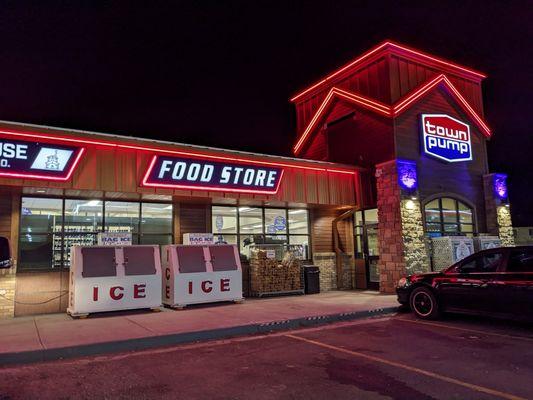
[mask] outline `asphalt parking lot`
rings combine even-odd
[[[453,316],[437,322],[418,321],[408,313],[393,316],[324,326],[317,328],[145,351],[4,368],[0,369],[0,399],[251,399],[529,399],[533,398],[533,329],[529,325],[479,318]]]

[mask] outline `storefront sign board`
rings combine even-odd
[[[473,160],[471,138],[471,134],[469,125],[450,116],[443,114],[421,114],[421,125],[423,146],[422,149],[423,153],[447,162],[455,162],[468,161]]]
[[[74,146],[16,140],[0,138],[0,176],[20,178],[51,180],[68,180],[84,152],[84,148]]]
[[[155,155],[152,160],[142,182],[143,186],[184,189],[254,193],[273,194],[277,192],[283,173],[282,168],[257,164],[240,163],[229,161],[207,160],[192,158]]]

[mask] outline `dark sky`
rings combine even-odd
[[[486,118],[495,133],[489,148],[491,170],[509,172],[514,225],[533,225],[533,169],[530,165],[533,153],[533,135],[528,122],[532,119],[532,1],[452,1],[448,2],[380,1],[267,2],[253,1],[234,2],[226,1],[152,2],[28,1],[0,2],[0,119],[106,132],[289,156],[295,134],[294,110],[288,99],[294,93],[383,40],[389,38],[488,73],[484,88]]]

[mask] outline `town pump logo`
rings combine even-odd
[[[464,123],[447,115],[441,114],[421,114],[421,120],[423,139],[423,150],[425,154],[435,157],[448,162],[456,162],[472,160],[472,151],[470,127]]]

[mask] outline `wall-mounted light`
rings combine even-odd
[[[418,180],[416,164],[414,161],[402,160],[397,160],[397,164],[398,182],[401,188],[408,191],[415,191],[418,187]]]
[[[494,174],[493,177],[493,186],[494,192],[497,198],[501,200],[506,200],[508,196],[507,179],[507,175],[505,174]]]

